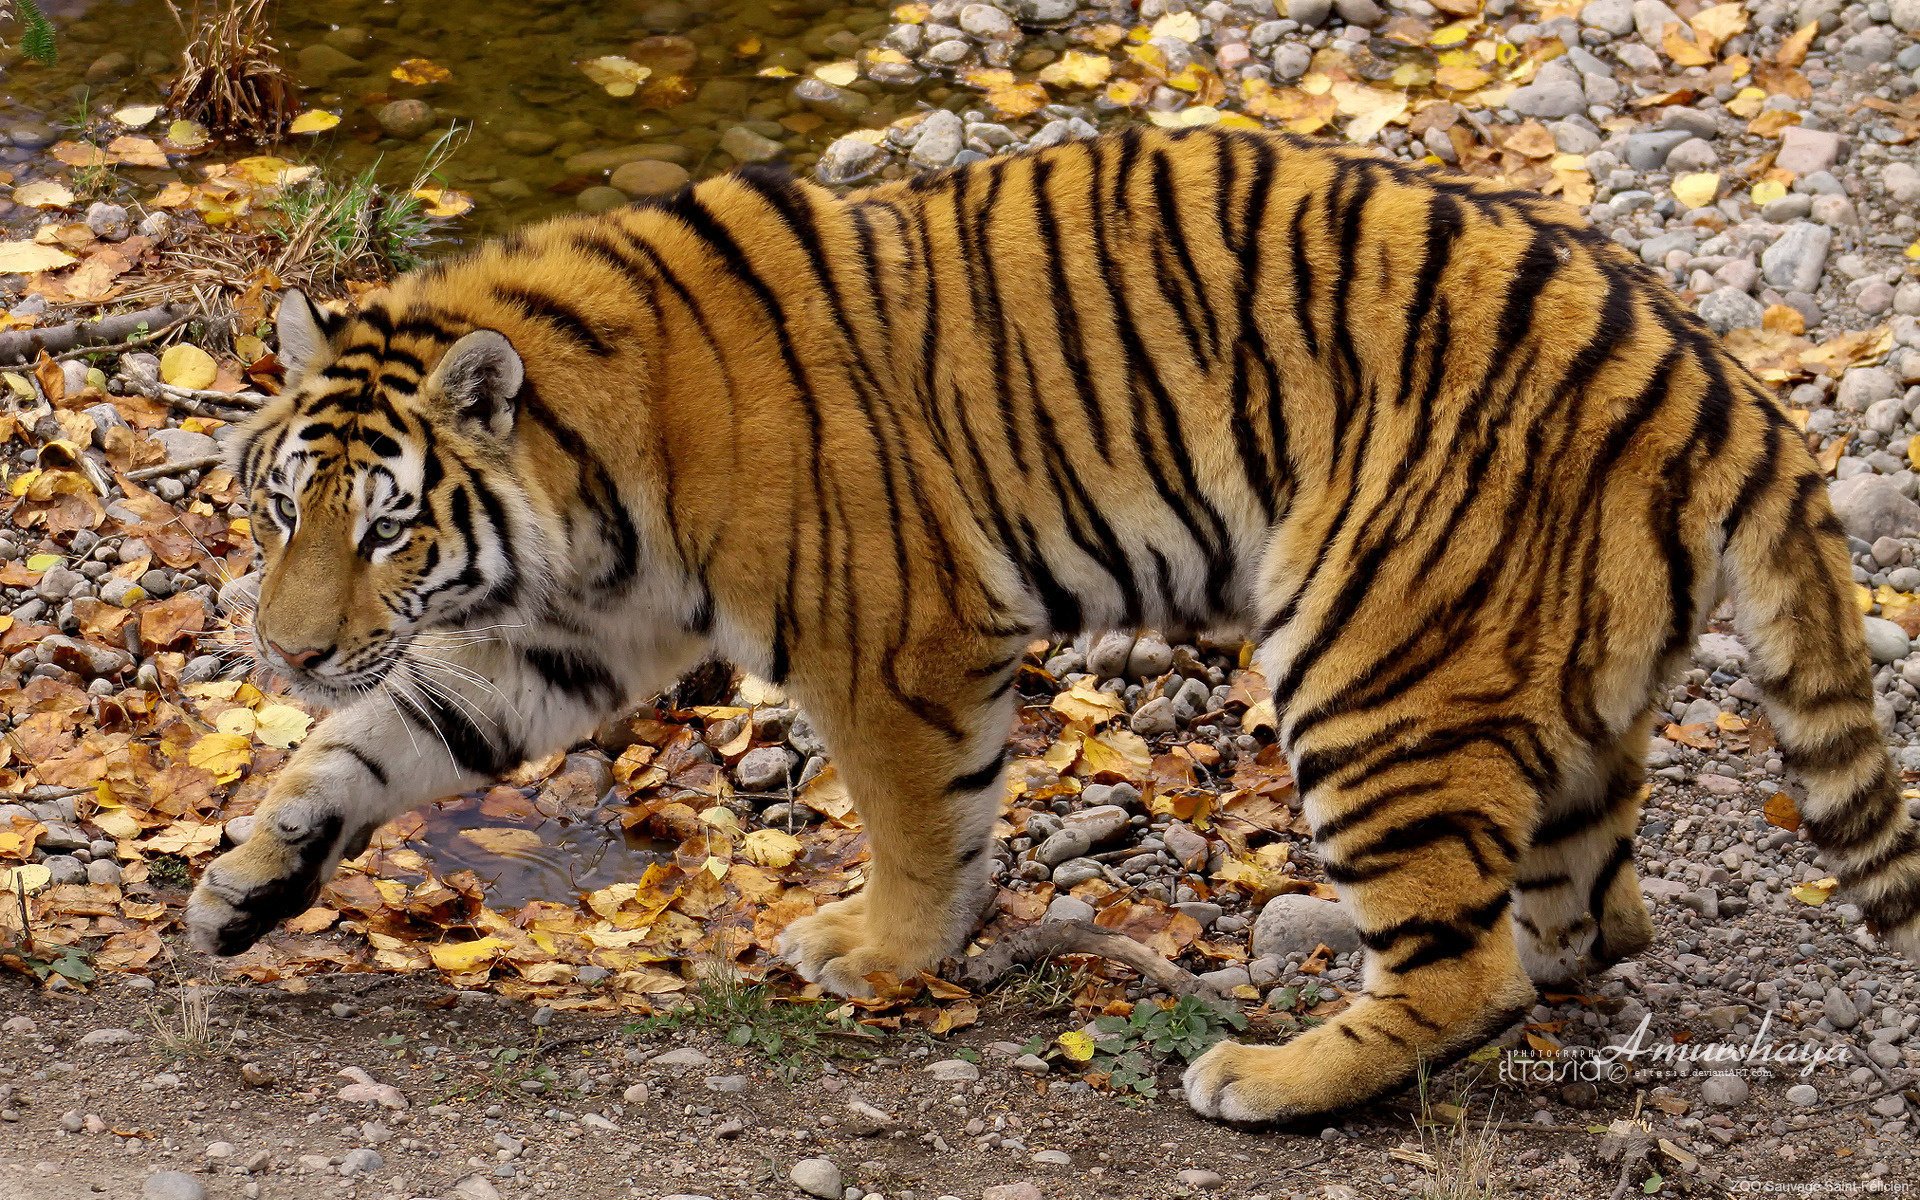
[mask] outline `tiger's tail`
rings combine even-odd
[[[1721,565],[1733,599],[1735,625],[1748,649],[1750,675],[1763,692],[1765,708],[1780,740],[1787,765],[1806,791],[1798,806],[1804,826],[1845,891],[1882,943],[1920,962],[1920,829],[1910,815],[1875,712],[1872,678],[1843,529],[1832,510],[1822,478],[1809,463],[1798,473],[1779,467],[1801,456],[1783,429],[1777,431],[1775,452],[1735,506]]]

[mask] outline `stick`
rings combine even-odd
[[[82,347],[52,356],[54,362],[61,362],[96,354],[117,352],[138,349],[152,344],[162,337],[185,323],[186,317],[181,317],[167,325],[156,328],[145,334],[115,343]]]
[[[196,457],[127,472],[126,478],[133,480],[143,480],[183,473],[190,471],[218,467],[224,463],[224,458],[218,454]]]
[[[83,344],[129,340],[145,325],[151,330],[174,325],[187,318],[188,313],[184,306],[170,304],[60,326],[0,333],[0,362],[15,363],[31,362],[42,350],[52,353],[63,353]]]
[[[1204,990],[1197,977],[1131,938],[1081,920],[1043,923],[1013,934],[977,956],[961,961],[951,978],[977,992],[1017,969],[1064,954],[1082,954],[1105,958],[1130,967],[1169,994],[1183,996]]]
[[[269,398],[257,392],[242,392],[230,393],[211,390],[189,389],[163,383],[144,385],[135,383],[130,385],[138,394],[181,408],[199,415],[230,418],[233,414],[207,411],[209,407],[248,410],[258,410]]]

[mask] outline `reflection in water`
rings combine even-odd
[[[887,7],[834,0],[641,0],[636,4],[584,5],[558,0],[500,4],[490,0],[309,0],[273,6],[275,28],[289,65],[303,85],[302,105],[340,111],[343,123],[317,138],[295,138],[278,153],[313,155],[352,173],[378,161],[386,180],[406,179],[451,120],[473,128],[447,171],[448,181],[479,199],[473,219],[483,231],[498,231],[537,216],[609,205],[729,169],[744,160],[776,157],[804,170],[833,138],[851,129],[882,126],[926,102],[959,104],[963,99],[937,78],[908,89],[887,89],[863,79],[846,88],[796,88],[811,63],[849,59],[887,27]],[[83,100],[94,111],[159,100],[181,38],[170,19],[149,0],[51,4],[61,33],[61,62],[50,69],[19,62],[8,65],[0,127],[24,121],[70,123]],[[578,64],[603,55],[621,55],[651,70],[632,96],[614,97],[587,77]],[[446,81],[415,87],[391,77],[397,63],[421,57],[449,70]],[[141,184],[158,184],[167,172],[133,172]],[[619,166],[646,162],[618,177],[623,193],[608,187]],[[433,117],[425,122],[417,104],[388,107],[401,100],[427,102]],[[769,67],[802,73],[795,77],[762,77]]]
[[[549,816],[526,801],[503,809],[498,803],[498,796],[520,797],[520,792],[498,788],[484,798],[470,796],[427,807],[408,826],[419,830],[407,839],[407,845],[423,854],[439,877],[468,869],[483,882],[487,905],[497,911],[518,907],[536,899],[571,905],[579,895],[615,883],[640,879],[650,864],[671,860],[673,844],[623,829],[611,810],[595,809],[578,816]]]

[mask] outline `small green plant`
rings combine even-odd
[[[792,1079],[822,1058],[871,1058],[881,1037],[858,1024],[833,1003],[814,1001],[789,1001],[778,998],[766,987],[718,977],[705,980],[691,1002],[675,1010],[628,1025],[623,1031],[630,1036],[648,1036],[698,1030],[709,1032],[732,1045],[756,1051],[785,1078]]]
[[[1048,961],[1011,973],[995,986],[992,995],[999,1009],[1044,1013],[1061,1011],[1072,1007],[1075,995],[1087,981],[1089,975],[1085,971]]]
[[[0,0],[0,20],[15,20],[20,26],[19,43],[22,55],[43,66],[53,66],[58,59],[54,28],[34,0]]]
[[[377,183],[378,162],[344,182],[321,173],[286,190],[275,203],[269,230],[286,246],[285,262],[310,264],[314,275],[333,283],[348,277],[378,277],[416,267],[424,261],[423,251],[435,241],[439,222],[416,193],[440,177],[442,168],[460,142],[459,133],[450,128],[432,145],[412,181],[395,189]]]
[[[147,860],[149,886],[158,889],[181,889],[189,886],[192,881],[190,865],[183,856],[172,854],[153,854]]]
[[[78,945],[64,946],[42,944],[22,954],[22,959],[38,978],[44,981],[55,973],[76,984],[92,983],[96,977],[87,948]]]
[[[1088,1063],[1091,1074],[1104,1077],[1107,1088],[1128,1098],[1152,1099],[1158,1096],[1158,1074],[1163,1063],[1175,1057],[1190,1063],[1229,1034],[1247,1028],[1246,1018],[1235,1009],[1218,1007],[1190,994],[1165,1007],[1145,1002],[1136,1004],[1130,1017],[1104,1016],[1094,1022],[1094,1035],[1075,1032],[1064,1035],[1055,1043],[1069,1059]],[[1037,1038],[1022,1048],[1023,1053],[1040,1053],[1045,1045]]]

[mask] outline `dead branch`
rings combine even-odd
[[[190,311],[183,305],[164,304],[128,313],[111,315],[94,320],[36,329],[0,332],[0,362],[24,363],[34,360],[43,349],[51,354],[59,354],[95,343],[140,342],[151,340],[186,318]],[[136,339],[144,323],[150,331],[144,338]]]
[[[195,457],[126,472],[126,478],[138,481],[222,466],[224,458],[218,454]]]
[[[1199,978],[1133,939],[1082,920],[1047,922],[1022,930],[996,943],[982,954],[961,961],[951,978],[974,991],[982,990],[1016,970],[1062,955],[1079,954],[1104,958],[1129,967],[1169,994],[1182,997],[1205,989]]]
[[[261,407],[270,398],[258,392],[223,392],[214,390],[190,389],[159,382],[149,384],[132,381],[128,386],[139,394],[194,414],[232,421],[236,414],[219,409],[252,411]]]
[[[151,346],[156,346],[161,339],[183,325],[188,318],[180,317],[167,324],[119,342],[84,346],[62,353],[53,355],[53,361],[61,362],[101,353],[116,353],[142,349]]]

